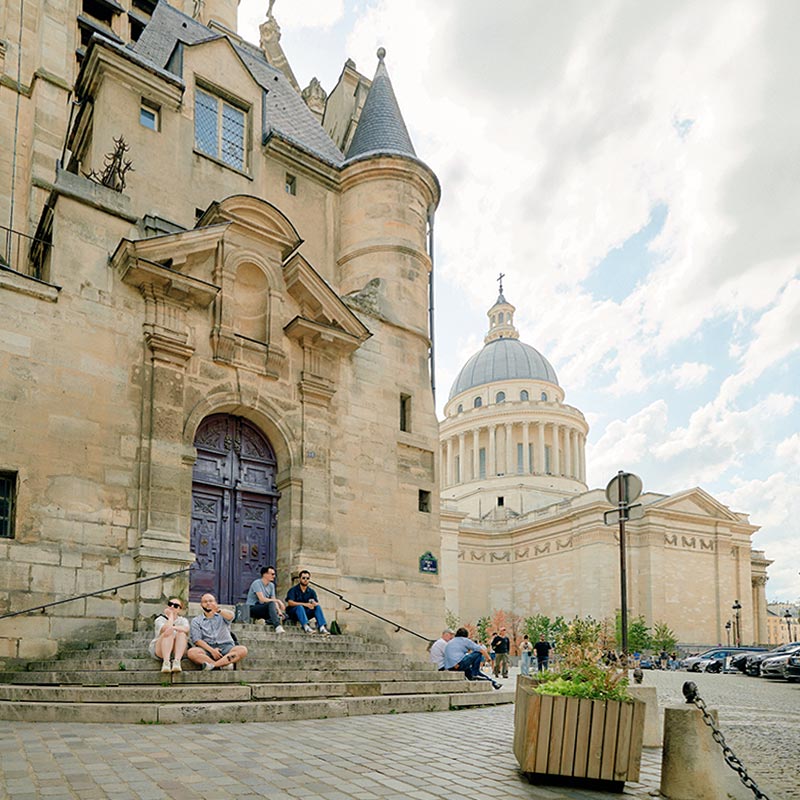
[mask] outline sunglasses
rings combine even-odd
[[[182,607],[181,603],[168,602],[167,606],[179,609],[183,608]]]

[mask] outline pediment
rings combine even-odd
[[[300,308],[298,318],[314,323],[315,328],[320,329],[327,328],[339,331],[361,344],[371,335],[368,329],[342,301],[338,295],[302,255],[295,253],[283,265],[284,280],[288,294],[293,298]]]
[[[222,201],[212,203],[197,223],[197,227],[229,222],[234,229],[248,237],[262,241],[266,239],[278,246],[282,259],[285,259],[301,245],[303,241],[293,224],[277,207],[266,201],[250,195],[234,195]]]
[[[719,519],[734,522],[741,521],[740,516],[734,513],[726,506],[698,487],[695,487],[669,496],[652,504],[651,508],[655,508]]]

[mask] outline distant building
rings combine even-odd
[[[800,642],[800,604],[780,603],[768,603],[767,608],[767,638],[766,643],[776,646],[782,644],[792,642]]]
[[[440,423],[443,575],[447,607],[463,620],[474,620],[501,608],[525,616],[536,614],[612,618],[620,606],[618,528],[604,526],[603,513],[611,509],[602,490],[586,490],[585,445],[588,426],[581,411],[564,403],[565,394],[549,361],[534,348],[520,341],[513,319],[515,309],[503,295],[488,310],[489,328],[483,348],[466,362],[454,382]],[[627,524],[629,613],[644,616],[649,624],[664,620],[686,643],[726,642],[726,622],[733,618],[732,604],[740,601],[740,642],[766,642],[768,633],[765,588],[769,561],[751,547],[751,536],[758,528],[701,489],[693,488],[670,495],[646,491],[640,499],[643,517]]]

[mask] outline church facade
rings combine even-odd
[[[535,615],[613,619],[620,604],[618,526],[606,527],[603,514],[612,509],[602,490],[587,490],[584,446],[589,428],[581,411],[564,403],[565,394],[549,361],[532,347],[521,342],[513,320],[515,309],[505,297],[501,294],[488,312],[489,327],[483,348],[466,362],[453,384],[440,427],[443,577],[447,608],[464,620],[473,622],[498,610],[512,611],[523,617]],[[683,644],[725,643],[734,603],[739,602],[739,641],[743,644],[767,642],[766,561],[762,552],[751,550],[751,536],[757,530],[745,514],[734,512],[698,487],[669,495],[646,492],[640,498],[642,517],[626,524],[629,614],[644,616],[648,623],[667,622]]]
[[[429,225],[439,200],[438,179],[414,151],[389,79],[382,49],[371,81],[349,60],[329,97],[315,81],[301,91],[280,46],[280,30],[271,13],[262,26],[259,47],[236,35],[236,0],[185,1],[186,8],[148,0],[42,2],[4,5],[0,97],[0,222],[3,236],[0,294],[0,614],[98,591],[39,616],[0,620],[0,660],[48,657],[63,643],[95,639],[141,626],[171,593],[194,600],[209,590],[225,603],[239,602],[262,565],[278,566],[278,592],[285,592],[298,568],[309,568],[315,580],[404,625],[444,616],[444,600],[438,574],[420,568],[420,556],[440,557],[436,456],[438,435],[429,371]],[[392,636],[391,628],[337,606],[341,621],[381,637]],[[100,590],[143,579],[153,579],[109,593]]]

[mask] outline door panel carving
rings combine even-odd
[[[276,460],[270,444],[257,428],[245,419],[226,415],[213,415],[202,422],[195,438],[197,457],[193,472],[191,545],[198,561],[190,576],[190,600],[198,600],[206,591],[215,594],[221,603],[242,602],[251,582],[259,576],[260,567],[275,562],[278,493],[275,487]]]

